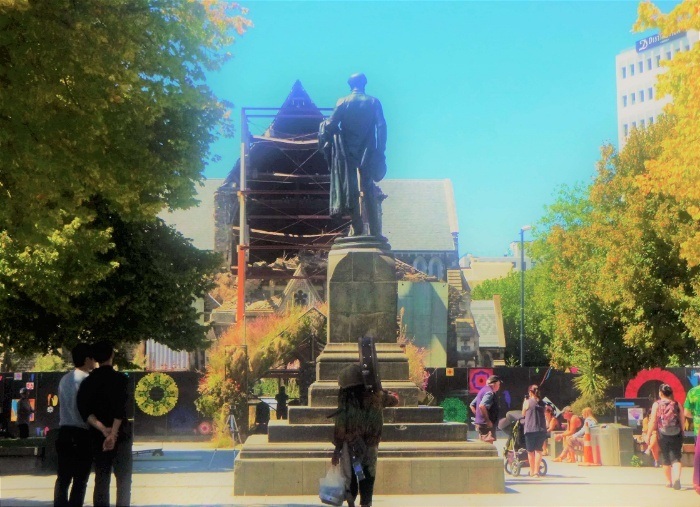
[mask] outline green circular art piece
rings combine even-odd
[[[166,414],[172,410],[177,403],[179,392],[176,382],[171,376],[163,373],[151,373],[140,379],[136,386],[134,395],[137,405],[144,413],[154,416],[161,416]]]
[[[460,399],[451,397],[452,398],[446,398],[441,404],[444,410],[444,414],[443,418],[445,421],[465,423],[467,419],[467,407]]]

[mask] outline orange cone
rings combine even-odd
[[[586,425],[585,428],[583,447],[583,462],[578,464],[581,466],[599,466],[601,462],[594,460],[593,450],[591,440],[591,436],[590,429],[588,425]]]

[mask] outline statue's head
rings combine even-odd
[[[364,91],[365,87],[367,83],[367,77],[362,73],[357,73],[350,76],[348,80],[348,83],[352,90],[357,89]]]

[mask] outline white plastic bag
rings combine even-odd
[[[341,506],[345,498],[345,481],[339,466],[332,466],[328,471],[325,477],[320,479],[319,496],[323,503],[334,506]]]

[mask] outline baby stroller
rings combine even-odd
[[[511,475],[515,476],[519,476],[523,467],[529,468],[528,454],[525,448],[524,428],[523,427],[524,420],[521,411],[514,410],[507,412],[505,417],[500,420],[498,425],[500,430],[509,435],[503,451],[504,467],[505,471]],[[540,476],[545,476],[547,472],[547,462],[542,458],[538,472]]]

